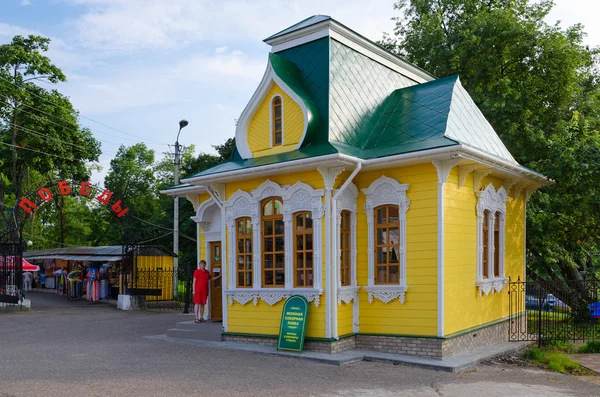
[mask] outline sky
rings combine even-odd
[[[0,0],[0,43],[8,43],[15,34],[38,34],[51,38],[49,57],[67,75],[67,82],[58,84],[57,89],[69,97],[82,116],[81,124],[91,128],[94,135],[102,144],[101,171],[93,173],[92,180],[101,183],[119,146],[144,142],[157,153],[157,160],[175,141],[181,119],[187,119],[189,124],[181,133],[179,141],[182,145],[195,145],[196,152],[214,153],[213,145],[221,144],[235,134],[235,123],[262,78],[270,48],[262,39],[314,14],[328,15],[372,40],[379,40],[384,32],[393,32],[394,23],[390,18],[399,14],[393,8],[394,0],[272,0]],[[587,33],[586,44],[600,46],[600,24],[594,24],[594,20],[600,13],[600,0],[558,0],[547,20],[551,25],[559,21],[562,28],[581,22]]]

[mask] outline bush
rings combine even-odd
[[[593,341],[588,341],[585,345],[581,346],[578,350],[579,353],[592,353],[596,354],[600,353],[600,341],[596,340],[591,340]]]
[[[568,358],[560,354],[554,353],[546,355],[546,363],[551,370],[562,373],[567,372],[571,372],[575,370],[579,369],[579,365]]]
[[[545,348],[547,351],[558,352],[574,353],[576,349],[574,345],[570,342],[566,341],[552,341],[545,345]]]
[[[525,358],[532,361],[539,363],[543,363],[545,358],[545,352],[538,348],[531,348],[533,349],[528,349],[525,353]]]

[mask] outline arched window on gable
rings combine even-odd
[[[283,145],[283,115],[282,108],[283,104],[281,96],[276,96],[272,101],[272,107],[271,111],[272,119],[271,123],[272,135],[272,146],[279,146]]]

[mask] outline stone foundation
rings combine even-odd
[[[483,347],[508,341],[509,320],[455,336],[443,338],[436,338],[371,335],[358,334],[335,341],[306,340],[304,349],[308,351],[315,351],[333,354],[355,349],[367,350],[440,359],[444,359]],[[223,335],[223,340],[227,341],[258,344],[267,346],[276,347],[277,339],[273,337],[267,337],[236,335]]]

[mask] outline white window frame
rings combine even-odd
[[[490,182],[483,190],[475,192],[477,199],[477,271],[476,286],[479,291],[479,296],[486,295],[495,292],[499,293],[504,289],[507,283],[507,278],[505,278],[505,268],[504,264],[505,256],[505,235],[506,203],[508,196],[503,186],[496,190]],[[483,278],[483,231],[485,210],[489,211],[488,228],[488,278]],[[495,247],[494,242],[495,214],[500,213],[499,238],[498,249],[500,250],[499,259],[499,277],[495,277],[494,272],[494,259]]]
[[[285,187],[271,181],[267,180],[251,193],[241,191],[235,192],[225,204],[226,222],[228,229],[228,263],[230,271],[230,288],[224,292],[228,295],[230,306],[235,301],[243,305],[251,301],[256,305],[259,298],[271,306],[294,294],[303,296],[318,307],[320,302],[320,297],[323,293],[322,284],[322,221],[324,210],[322,199],[324,191],[315,189],[304,183],[298,182],[292,186]],[[262,223],[262,202],[271,197],[281,197],[283,205],[283,215],[285,235],[285,288],[262,287],[262,235],[261,231]],[[293,214],[305,211],[311,212],[313,220],[313,287],[305,288],[294,288],[293,275]],[[235,277],[236,255],[236,232],[235,221],[241,217],[250,217],[253,225],[253,288],[237,288]]]
[[[374,298],[386,303],[398,299],[400,303],[404,303],[407,290],[406,247],[406,214],[410,205],[410,201],[406,194],[410,186],[409,184],[401,184],[397,181],[386,176],[382,176],[371,184],[370,187],[362,190],[366,197],[365,212],[367,217],[368,233],[368,285],[364,287],[368,294],[369,302],[372,303]],[[396,285],[375,285],[374,252],[375,241],[374,218],[374,209],[384,205],[397,205],[399,209],[400,225],[400,272],[399,283]]]
[[[337,198],[335,219],[336,231],[336,250],[339,254],[335,256],[335,267],[337,272],[338,288],[337,294],[338,306],[343,302],[347,304],[358,298],[358,292],[360,288],[357,284],[357,200],[359,192],[354,184],[350,183],[339,198]],[[341,215],[344,210],[350,212],[350,260],[351,282],[349,286],[342,286],[341,283]],[[335,190],[334,195],[338,192]]]

